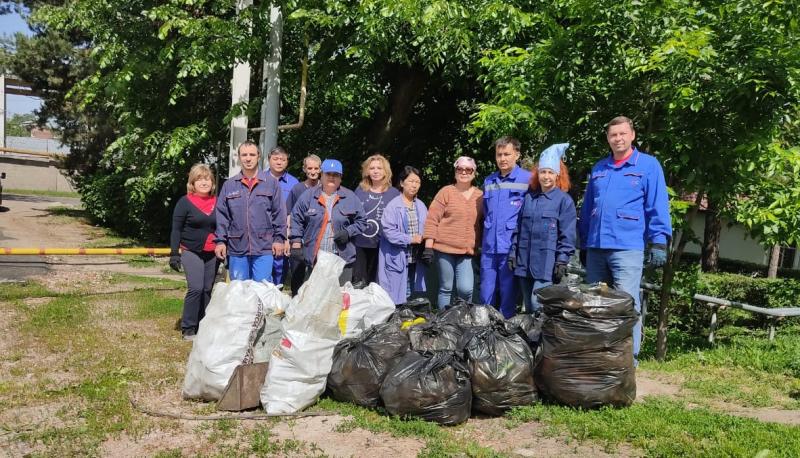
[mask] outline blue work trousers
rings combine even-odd
[[[528,277],[518,277],[522,291],[524,304],[526,313],[537,313],[541,311],[541,306],[536,296],[536,291],[541,288],[552,285],[551,281],[538,280]]]
[[[483,304],[490,304],[498,308],[504,316],[507,319],[515,315],[516,311],[518,296],[518,284],[513,273],[508,266],[508,254],[482,254],[480,261],[480,302]]]
[[[604,282],[616,289],[621,290],[631,295],[634,299],[634,305],[637,312],[641,313],[640,286],[643,268],[644,252],[640,250],[627,250],[599,249],[589,248],[587,254],[586,278],[587,283]],[[642,336],[641,315],[633,330],[633,353],[635,362],[639,353]]]
[[[246,255],[244,256],[229,256],[229,265],[228,267],[231,280],[246,280],[251,279],[259,282],[263,281],[272,282],[273,255]]]
[[[451,304],[453,287],[455,286],[457,298],[458,297],[471,302],[474,284],[474,275],[472,265],[472,255],[459,255],[449,254],[436,251],[436,258],[439,274],[439,286],[437,302],[438,307],[441,311]]]
[[[288,257],[280,257],[273,260],[272,267],[272,282],[276,285],[280,285],[284,284],[288,273],[289,273]]]

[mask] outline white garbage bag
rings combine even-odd
[[[345,263],[337,256],[319,251],[316,264],[309,279],[301,288],[291,303],[282,322],[283,333],[280,344],[273,352],[265,381],[260,394],[262,404],[268,413],[293,413],[312,405],[323,392],[332,363],[332,353],[341,336],[338,325],[342,307],[342,293],[338,282]]]
[[[277,286],[270,283],[260,282],[253,282],[251,286],[264,305],[266,316],[263,327],[259,332],[257,339],[254,346],[254,363],[268,362],[273,351],[280,341],[282,333],[281,325],[281,321],[285,312],[291,301],[291,297],[280,290]]]
[[[396,309],[394,303],[386,291],[376,283],[371,283],[363,289],[355,289],[348,281],[342,289],[343,299],[343,304],[339,319],[339,325],[340,335],[345,338],[350,338],[358,336],[367,329],[376,324],[384,323]]]
[[[262,324],[254,322],[258,313],[259,299],[254,290],[247,283],[252,281],[233,281],[229,284],[217,283],[213,289],[211,299],[206,309],[205,317],[201,320],[188,361],[183,387],[183,396],[187,399],[202,399],[211,401],[218,400],[222,394],[236,366],[241,364],[249,345],[248,341],[253,326]],[[263,317],[258,317],[259,321],[263,321]]]

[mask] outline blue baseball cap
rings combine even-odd
[[[325,159],[321,165],[321,169],[322,173],[337,173],[341,175],[343,174],[343,168],[342,164],[339,160],[333,159]]]

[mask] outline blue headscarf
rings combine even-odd
[[[550,169],[558,175],[560,172],[560,163],[566,151],[570,145],[569,143],[562,143],[558,144],[554,144],[545,149],[540,156],[538,164],[538,170],[546,169]]]

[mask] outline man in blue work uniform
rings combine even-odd
[[[287,200],[293,187],[300,181],[286,171],[288,166],[289,156],[286,150],[280,146],[276,146],[268,153],[269,172],[271,176],[277,180],[282,191],[284,209],[287,215],[291,215],[291,208],[286,208]],[[273,263],[273,268],[272,275],[274,284],[283,284],[285,280],[285,275],[289,271],[288,267],[289,245],[287,237],[284,251],[280,259],[276,259]]]
[[[269,174],[258,169],[260,152],[257,145],[250,141],[245,141],[238,147],[238,155],[241,166],[241,172],[224,183],[217,199],[216,209],[215,254],[220,259],[228,258],[230,277],[235,280],[272,281],[272,266],[274,257],[283,256],[287,229],[286,224],[287,220],[282,199],[282,193],[277,181]]]
[[[511,248],[511,239],[517,225],[517,217],[524,201],[525,194],[529,187],[531,174],[517,165],[520,154],[520,142],[515,137],[503,136],[495,142],[495,158],[499,170],[485,178],[483,189],[483,201],[484,225],[480,266],[480,302],[497,306],[507,319],[516,313],[518,287],[514,275],[506,262]]]
[[[633,296],[636,310],[641,312],[640,285],[644,261],[652,267],[663,267],[667,258],[667,244],[672,235],[668,195],[663,170],[657,159],[636,149],[632,144],[635,138],[635,133],[632,120],[620,115],[609,122],[607,128],[607,140],[611,149],[611,154],[600,160],[593,168],[589,177],[578,224],[582,262],[586,268],[586,282],[591,283],[603,281]],[[634,359],[638,357],[642,333],[641,319],[634,329]]]

